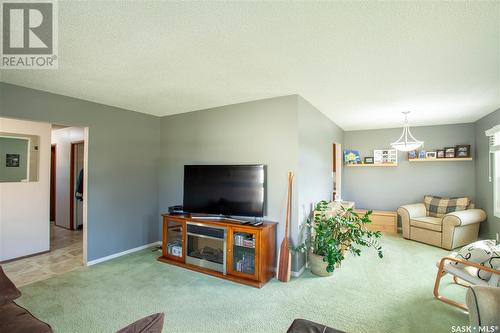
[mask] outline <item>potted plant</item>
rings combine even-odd
[[[377,251],[380,258],[383,257],[382,249],[377,240],[382,234],[378,231],[371,231],[366,228],[366,225],[371,222],[370,218],[371,210],[362,215],[355,213],[352,208],[346,209],[342,207],[332,215],[328,210],[328,203],[325,201],[320,201],[316,206],[314,217],[308,220],[306,224],[309,230],[309,236],[307,240],[297,247],[291,250],[302,252],[308,251],[311,271],[315,274],[321,276],[328,276],[332,274],[334,270],[345,258],[345,253],[348,251],[357,256],[361,255],[361,249],[358,247],[372,247]]]

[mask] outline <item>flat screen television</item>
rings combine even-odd
[[[264,165],[185,165],[184,170],[184,183],[183,206],[184,211],[190,213],[213,214],[229,216],[241,216],[264,217],[266,189],[266,174]]]

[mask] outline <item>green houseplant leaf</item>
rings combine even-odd
[[[356,256],[361,256],[361,247],[371,247],[377,251],[379,258],[383,258],[382,248],[377,241],[381,236],[380,231],[371,231],[367,229],[366,225],[371,223],[370,216],[373,212],[368,210],[365,214],[359,215],[351,209],[346,209],[342,207],[335,215],[331,216],[328,212],[328,202],[322,201],[316,204],[314,216],[308,220],[306,224],[309,232],[309,236],[306,241],[291,250],[298,252],[310,251],[314,254],[323,257],[323,261],[327,263],[326,268],[327,272],[333,272],[336,266],[344,260],[347,251]]]

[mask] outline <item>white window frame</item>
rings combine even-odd
[[[494,215],[500,219],[500,125],[496,125],[496,126],[486,131],[485,133],[489,138],[489,181],[493,183],[493,201]],[[492,163],[491,158],[494,158]],[[493,171],[492,169],[492,165],[493,164]]]

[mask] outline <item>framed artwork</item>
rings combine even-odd
[[[374,158],[372,157],[364,157],[364,164],[374,164]]]
[[[419,158],[426,158],[426,150],[420,150],[419,153]]]
[[[397,163],[397,150],[395,149],[384,149],[382,150],[374,150],[374,164],[395,163]]]
[[[408,157],[409,159],[413,159],[418,158],[417,151],[415,150],[411,151],[408,152]]]
[[[440,149],[436,151],[437,158],[445,158],[445,153],[444,149]]]
[[[20,154],[6,154],[6,167],[20,167]]]
[[[360,154],[358,150],[345,150],[344,153],[344,162],[347,164],[357,164],[361,163],[361,161]]]
[[[437,152],[433,151],[435,152],[427,152],[426,154],[426,158],[430,158],[434,159],[437,158]]]
[[[455,156],[455,147],[447,147],[444,149],[445,153],[445,158],[454,158]]]
[[[455,157],[467,158],[470,157],[470,145],[456,145],[455,150]]]

